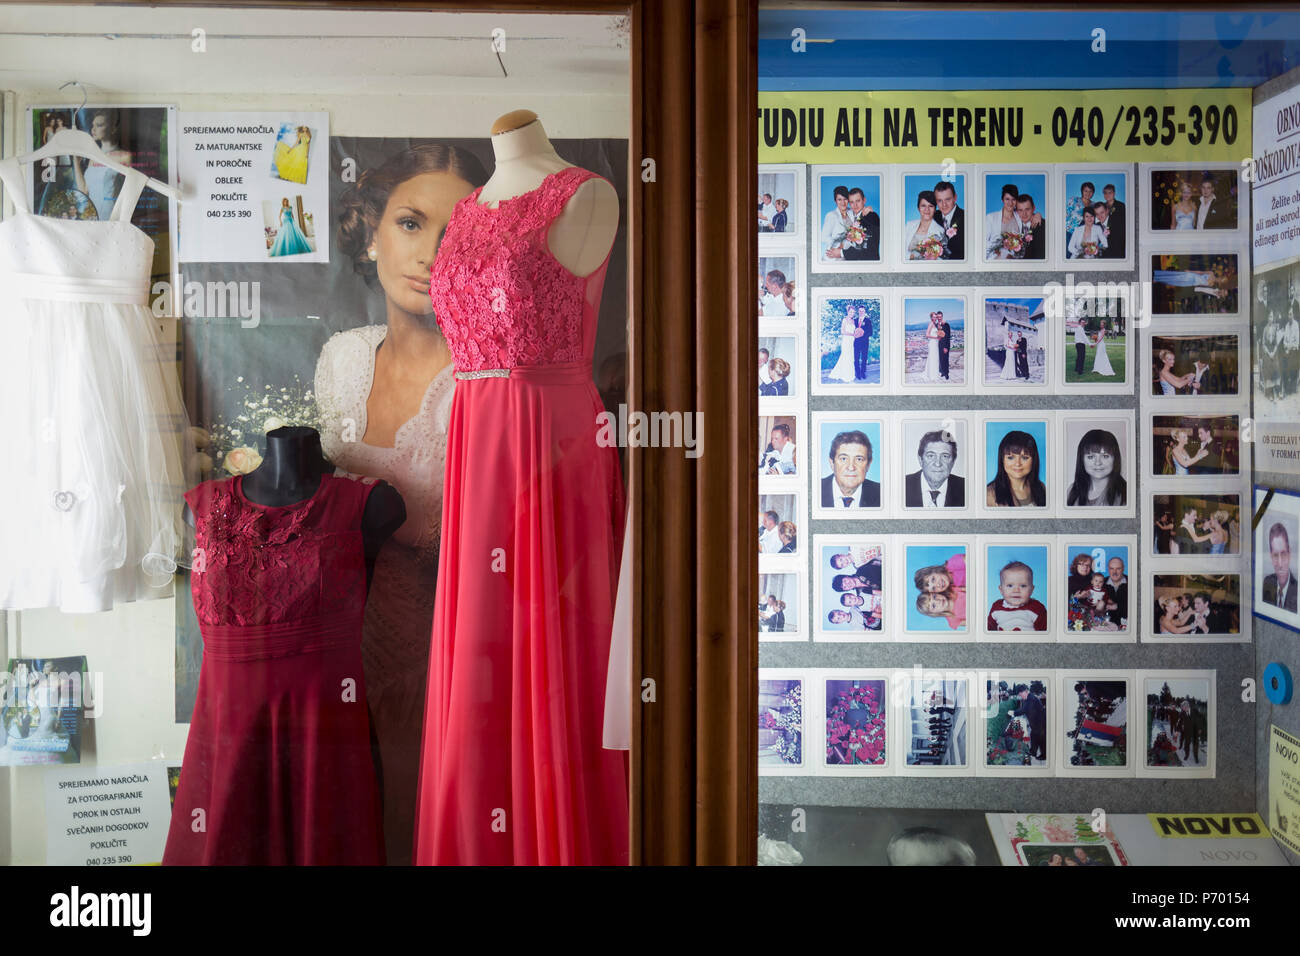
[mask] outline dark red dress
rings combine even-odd
[[[373,482],[326,475],[312,498],[284,507],[262,506],[242,496],[242,478],[205,482],[184,495],[195,517],[196,539],[191,593],[205,645],[198,690],[163,860],[164,865],[383,864],[384,855],[376,777],[371,754],[360,646],[366,587],[362,516]]]

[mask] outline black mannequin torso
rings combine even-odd
[[[241,490],[249,501],[271,507],[283,507],[307,500],[318,490],[323,476],[333,474],[334,468],[322,454],[319,432],[309,427],[287,426],[272,430],[266,437],[266,452],[259,467],[242,477]],[[403,523],[406,517],[404,502],[395,488],[383,481],[377,481],[368,498],[362,520],[362,528],[367,571],[367,585],[372,580],[376,557],[381,547]],[[186,524],[193,527],[196,520],[187,503],[182,516]]]

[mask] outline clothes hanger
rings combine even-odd
[[[90,134],[81,130],[68,128],[58,132],[42,147],[32,152],[15,157],[15,162],[22,164],[37,162],[60,156],[73,155],[87,159],[125,175],[137,172],[131,167],[112,159],[103,152]],[[180,202],[181,194],[178,188],[150,177],[145,181],[148,187],[163,195]]]

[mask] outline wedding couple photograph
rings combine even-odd
[[[1152,365],[1150,395],[1155,398],[1167,398],[1213,396],[1237,396],[1240,392],[1240,358],[1239,335],[1234,334],[1210,334],[1152,335],[1150,341]],[[1300,355],[1300,322],[1296,324],[1297,355]]]
[[[905,295],[902,300],[904,343],[904,386],[945,386],[966,384],[965,353],[965,321],[966,299],[953,297],[926,297]]]
[[[903,258],[909,262],[959,262],[965,260],[965,178],[965,174],[957,174],[951,181],[921,174],[903,176],[903,194],[908,204],[902,238]]]
[[[1158,476],[1217,475],[1236,475],[1240,469],[1240,420],[1238,415],[1228,415],[1197,418],[1171,415],[1156,415],[1151,418],[1152,475]]]
[[[816,252],[814,261],[821,266],[841,267],[839,271],[849,271],[854,268],[865,268],[862,263],[879,263],[881,259],[882,217],[882,176],[870,174],[854,175],[851,170],[842,170],[832,173],[814,172],[813,195],[818,204],[820,228],[815,238]]]
[[[1157,638],[1191,640],[1239,634],[1241,629],[1240,575],[1236,574],[1216,574],[1190,573],[1186,574],[1154,574],[1152,580],[1152,628]]]
[[[1042,385],[1046,378],[1046,347],[1050,328],[1045,319],[1043,298],[985,298],[984,305],[985,353],[984,384],[990,386],[1021,385]]]
[[[882,385],[881,366],[881,345],[883,297],[850,295],[818,298],[818,332],[820,384],[825,386]]]
[[[986,263],[1013,263],[1018,261],[1041,262],[1047,259],[1049,221],[1045,217],[1047,186],[1047,173],[998,172],[984,174],[985,214],[983,228],[983,258]]]
[[[1122,173],[1099,171],[1088,173],[1065,173],[1064,240],[1067,260],[1118,260],[1114,266],[1119,269],[1128,256],[1127,177]]]
[[[1238,167],[1232,167],[1217,169],[1154,169],[1150,171],[1150,230],[1158,232],[1214,231],[1222,233],[1237,229],[1239,224],[1239,182]]]

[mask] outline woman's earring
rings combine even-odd
[[[377,252],[374,247],[370,247],[367,252],[368,259],[371,261],[377,261]]]

